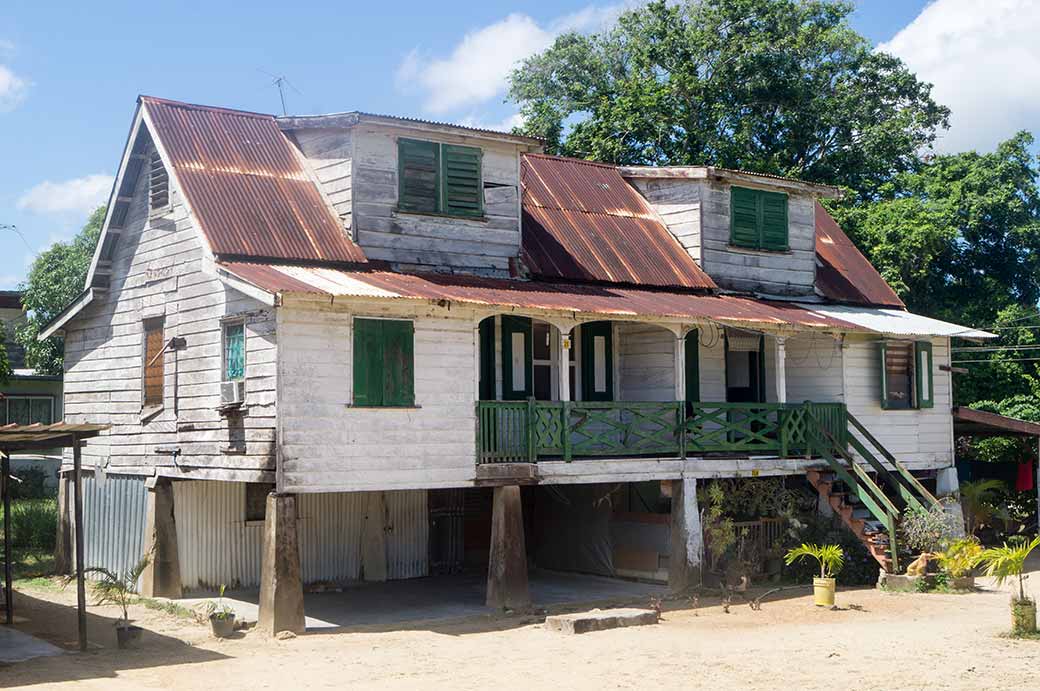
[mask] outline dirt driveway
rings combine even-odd
[[[234,640],[211,640],[206,628],[173,615],[140,608],[132,614],[149,629],[138,650],[123,652],[107,646],[84,655],[65,654],[0,668],[0,687],[119,689],[267,689],[328,688],[452,689],[683,688],[727,689],[956,689],[1037,688],[1040,641],[1004,639],[998,635],[1009,627],[1008,594],[989,589],[972,594],[890,594],[868,589],[839,591],[840,612],[816,609],[802,592],[788,599],[767,600],[760,612],[738,603],[726,613],[714,597],[691,609],[688,602],[673,602],[658,626],[567,636],[546,631],[536,618],[484,616],[387,630],[364,628],[273,641],[251,631]],[[70,593],[27,589],[22,598],[32,628],[62,631],[51,641],[66,646],[74,637],[69,610]],[[112,638],[109,608],[91,608],[91,634],[97,641]]]

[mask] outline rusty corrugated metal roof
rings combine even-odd
[[[852,242],[822,205],[817,201],[815,212],[816,237],[815,244],[818,263],[816,275],[816,287],[825,298],[838,302],[889,307],[905,308],[905,304]]]
[[[365,255],[349,236],[304,169],[299,158],[271,115],[188,104],[145,96],[140,100],[174,169],[174,173],[215,255],[307,261],[364,262]]]
[[[533,276],[540,278],[714,290],[715,285],[669,231],[644,198],[623,179],[615,166],[537,154],[527,154],[522,157],[523,211],[523,259]]]
[[[239,279],[270,293],[305,294],[390,299],[442,300],[499,307],[629,317],[657,317],[698,321],[704,320],[745,327],[785,326],[808,330],[871,331],[853,323],[813,312],[813,307],[733,296],[706,295],[627,287],[572,284],[485,278],[476,276],[423,273],[408,274],[380,271],[352,271],[330,268],[248,263],[223,263],[218,267]]]

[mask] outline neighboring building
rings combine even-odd
[[[4,341],[12,374],[6,385],[0,384],[0,424],[26,424],[37,423],[48,424],[62,420],[62,377],[40,374],[31,368],[26,367],[24,349],[15,339],[15,331],[25,321],[26,315],[22,303],[20,290],[0,291],[0,327],[3,331]],[[27,468],[35,468],[45,473],[48,486],[56,488],[61,455],[60,448],[55,450],[15,455],[12,459],[12,469],[14,475]]]
[[[472,128],[361,113],[284,118],[144,97],[140,98],[85,291],[44,333],[65,333],[66,421],[110,423],[110,432],[86,445],[88,564],[124,565],[154,547],[157,565],[145,578],[145,591],[171,593],[223,584],[262,585],[261,624],[268,629],[299,627],[301,582],[405,578],[458,569],[469,558],[490,558],[489,603],[522,604],[526,590],[525,544],[539,566],[609,574],[666,574],[675,588],[687,585],[699,569],[701,537],[695,489],[698,478],[757,475],[807,475],[887,567],[883,536],[901,504],[931,499],[907,468],[954,488],[949,338],[991,335],[911,314],[816,200],[839,194],[829,186],[711,167],[625,168],[542,155],[535,139]],[[848,501],[834,495],[822,469],[861,482]],[[862,470],[882,465],[878,487]]]

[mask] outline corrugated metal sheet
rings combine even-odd
[[[817,270],[816,277],[816,287],[824,297],[837,302],[904,308],[904,303],[851,241],[822,205],[817,202],[815,210]]]
[[[531,146],[539,146],[543,143],[542,139],[502,131],[418,118],[371,113],[359,111],[313,115],[282,116],[275,118],[281,127],[288,130],[312,128],[335,127],[351,127],[360,123],[420,125],[491,135]]]
[[[212,248],[217,255],[315,261],[365,262],[364,254],[346,233],[339,221],[304,170],[297,153],[278,126],[274,116],[181,103],[144,96],[140,99],[155,129],[155,135],[170,158],[177,179]]]
[[[850,322],[825,316],[806,306],[732,296],[698,295],[633,288],[547,283],[440,274],[406,274],[387,272],[354,272],[323,268],[260,264],[226,263],[220,267],[237,278],[271,293],[303,293],[397,299],[446,300],[474,304],[615,316],[661,317],[713,321],[735,326],[789,326],[798,329],[823,329],[841,331],[868,331]]]
[[[814,311],[827,317],[854,323],[865,329],[881,334],[895,336],[940,336],[979,339],[997,338],[995,334],[914,314],[903,310],[839,305],[818,305],[813,307]]]
[[[534,276],[543,278],[706,289],[715,288],[715,284],[678,242],[642,196],[626,182],[614,166],[529,153],[522,158],[523,211],[522,258]]]
[[[245,522],[245,485],[241,483],[208,481],[174,482],[175,504],[182,583],[186,589],[213,589],[223,584],[233,587],[258,587],[260,580],[263,537],[263,522]],[[305,583],[354,581],[361,576],[361,536],[367,492],[304,494],[297,497],[298,532],[302,576]],[[418,577],[428,574],[428,522],[425,490],[386,492],[388,578],[395,579]]]
[[[124,573],[138,563],[144,553],[144,536],[147,506],[147,491],[144,478],[140,476],[83,473],[84,563],[86,567],[102,567],[117,573]]]

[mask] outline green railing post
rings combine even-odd
[[[570,425],[572,401],[564,401],[561,410],[561,429],[564,462],[572,462],[571,434]]]
[[[676,411],[677,433],[676,437],[679,448],[679,455],[680,459],[686,460],[686,431],[685,404],[684,400],[676,402],[677,407]]]
[[[535,429],[536,423],[536,401],[532,396],[527,402],[526,428],[527,450],[528,461],[534,464],[537,460],[536,433]]]

